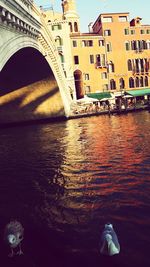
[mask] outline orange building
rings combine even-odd
[[[97,19],[93,26],[93,31],[98,33],[104,37],[106,50],[106,55],[108,67],[107,74],[108,72],[108,90],[115,90],[135,88],[144,88],[149,86],[150,54],[150,25],[141,25],[141,18],[138,17],[129,21],[129,13],[109,13],[107,14],[101,14]]]
[[[94,23],[89,25],[89,33],[80,33],[80,21],[76,9],[76,0],[62,0],[62,17],[56,18],[48,24],[54,28],[54,24],[61,24],[62,32],[58,31],[53,32],[54,38],[57,39],[60,35],[61,37],[63,45],[61,49],[62,51],[60,55],[63,59],[63,66],[66,77],[72,81],[69,86],[71,91],[73,92],[74,97],[81,98],[86,94],[100,92],[113,92],[118,94],[128,90],[147,89],[150,95],[150,25],[142,25],[140,17],[130,20],[128,12],[120,13],[110,13],[100,14]],[[70,71],[69,77],[67,76]]]

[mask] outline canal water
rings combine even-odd
[[[1,266],[6,267],[10,266],[63,267],[82,266],[103,267],[108,266],[145,267],[150,266],[150,134],[150,113],[143,111],[124,115],[109,116],[105,115],[66,121],[57,123],[14,127],[0,129],[0,242]],[[3,240],[3,228],[10,219],[16,219],[22,222],[25,232],[22,247],[24,255],[11,258],[6,257],[9,251]],[[121,248],[120,254],[112,257],[101,256],[99,252],[99,243],[104,224],[111,221],[118,236]]]

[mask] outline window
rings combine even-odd
[[[113,22],[112,17],[103,17],[102,20],[102,22],[112,22],[112,20]]]
[[[150,40],[149,40],[145,42],[146,44],[146,48],[144,49],[150,49]]]
[[[129,79],[129,88],[134,88],[134,80],[131,76]]]
[[[129,59],[127,62],[128,67],[128,71],[132,71],[132,61]]]
[[[100,67],[101,65],[101,59],[100,54],[97,54],[96,57],[96,61],[97,67]]]
[[[127,16],[119,16],[118,20],[121,22],[126,22],[127,20]]]
[[[87,43],[88,48],[89,47],[93,46],[93,41],[92,40],[88,40]]]
[[[125,87],[125,82],[123,78],[120,78],[119,81],[120,89],[124,89]]]
[[[67,79],[67,74],[65,70],[64,69],[64,74]]]
[[[111,61],[108,65],[109,74],[110,73],[111,73],[115,71],[114,66],[114,65]]]
[[[77,22],[74,22],[74,31],[77,32],[78,32],[78,26]]]
[[[129,35],[129,29],[127,27],[125,30],[124,28],[124,33],[125,35]]]
[[[132,50],[136,50],[137,49],[137,45],[136,41],[131,41],[131,46]]]
[[[77,41],[75,40],[73,40],[73,47],[77,47]]]
[[[144,63],[145,67],[145,72],[148,72],[149,70],[149,61],[146,57],[144,60],[145,64]]]
[[[84,75],[85,80],[89,80],[89,75],[90,74],[86,73]]]
[[[147,44],[145,40],[141,40],[141,45],[142,49],[147,49]]]
[[[82,47],[89,47],[93,46],[93,41],[91,40],[82,40]]]
[[[135,69],[138,74],[140,70],[139,67],[140,69],[139,64],[139,59],[135,59]]]
[[[62,46],[63,45],[63,41],[60,36],[57,36],[55,39],[56,45],[58,46]]]
[[[110,43],[106,43],[106,51],[108,52],[112,51],[111,43],[109,42]]]
[[[82,47],[88,46],[87,45],[87,44],[85,40],[82,40],[81,44],[82,42]]]
[[[136,87],[139,87],[140,83],[139,82],[139,77],[136,77],[135,82]]]
[[[103,91],[108,91],[108,84],[103,84],[102,87]]]
[[[101,64],[104,68],[106,65],[106,58],[105,54],[101,54]]]
[[[130,50],[130,42],[128,41],[125,42],[125,47],[126,51]]]
[[[135,30],[131,30],[131,35],[134,35],[135,34]]]
[[[74,56],[74,64],[79,64],[79,57],[78,56]]]
[[[147,29],[146,32],[148,34],[150,34],[150,29]]]
[[[104,30],[104,36],[110,36],[111,34],[111,30]]]
[[[144,85],[143,75],[142,77],[141,75],[140,80],[140,87],[143,87]]]
[[[99,45],[100,46],[104,46],[104,40],[100,40],[98,41]]]
[[[90,55],[90,64],[93,64],[94,62],[94,55]]]
[[[145,82],[145,86],[148,86],[148,76],[145,76],[145,80],[144,78]]]
[[[140,30],[141,35],[142,34],[145,34],[145,30]]]
[[[73,31],[72,23],[70,22],[69,22],[70,32],[74,32]]]
[[[141,72],[144,72],[144,61],[141,57],[141,59],[139,59],[140,69],[141,67]]]
[[[101,75],[102,80],[103,79],[107,79],[107,72],[102,72]]]
[[[85,86],[85,94],[91,93],[89,92],[91,91],[90,86]]]
[[[57,25],[52,25],[52,29],[53,31],[57,30],[61,30],[62,29],[62,25],[60,24],[55,24]]]
[[[65,62],[64,57],[64,55],[63,54],[59,54],[61,62],[62,63],[64,63]]]
[[[110,90],[112,90],[116,89],[116,83],[114,79],[111,79],[110,82]]]

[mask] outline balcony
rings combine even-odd
[[[95,64],[97,69],[100,68],[106,68],[107,66],[106,62],[103,62],[97,61],[96,64]]]
[[[135,48],[135,53],[139,53],[143,52],[143,49],[141,48],[137,48],[136,50]]]

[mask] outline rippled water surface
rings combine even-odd
[[[0,246],[3,256],[3,266],[35,266],[40,267],[55,266],[89,266],[93,267],[111,265],[109,266],[144,267],[150,266],[150,144],[150,113],[144,111],[120,116],[102,116],[77,119],[59,123],[17,127],[1,129],[0,134],[0,217],[1,237]],[[23,244],[24,255],[15,257],[7,260],[7,249],[3,243],[2,237],[4,225],[12,218],[16,218],[21,221],[25,229],[25,236]],[[113,223],[121,245],[121,251],[119,255],[108,258],[99,254],[99,241],[104,224],[109,221]]]

